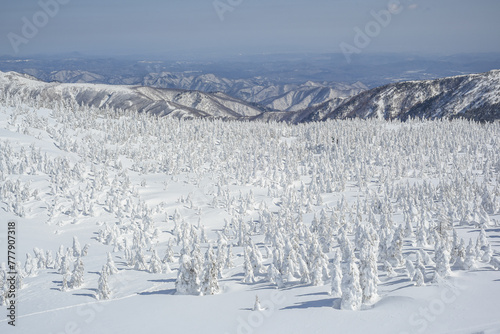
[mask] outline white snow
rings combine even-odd
[[[405,264],[392,264],[397,276],[388,278],[382,262],[378,262],[378,299],[356,311],[341,310],[339,297],[329,296],[331,279],[325,276],[317,287],[291,275],[283,277],[285,286],[280,289],[266,279],[266,270],[274,260],[266,253],[282,241],[285,247],[311,247],[331,260],[337,248],[341,228],[355,247],[357,221],[380,228],[382,211],[387,214],[387,231],[392,231],[410,215],[414,233],[423,216],[430,231],[439,226],[449,209],[457,236],[476,242],[483,226],[495,258],[499,258],[500,244],[500,182],[500,123],[479,125],[463,121],[390,123],[379,121],[338,121],[300,125],[248,123],[199,120],[187,121],[69,106],[50,105],[50,101],[14,100],[0,93],[0,263],[6,262],[6,222],[17,220],[17,258],[24,268],[27,253],[34,257],[33,248],[51,251],[54,258],[61,244],[70,249],[75,235],[81,245],[90,244],[88,255],[81,258],[84,266],[84,283],[78,288],[60,292],[63,276],[53,268],[39,267],[37,275],[25,277],[18,297],[16,328],[8,325],[5,306],[0,306],[0,333],[430,333],[500,333],[500,271],[479,260],[476,270],[452,269],[452,275],[432,284],[435,264],[426,265],[425,286],[418,287],[407,277]],[[162,260],[169,241],[175,238],[175,225],[184,222],[196,234],[201,234],[198,220],[204,227],[209,241],[199,243],[203,255],[211,244],[216,252],[219,235],[226,234],[228,243],[233,244],[233,268],[223,268],[219,294],[203,296],[176,294],[176,280],[181,245],[173,241],[174,259],[169,273],[150,273],[127,265],[122,248],[125,239],[132,249],[134,234],[142,231],[146,239],[143,251],[147,262],[155,249]],[[238,239],[236,225],[224,233],[225,223],[243,222],[246,233],[263,256],[261,272],[257,270],[254,283],[243,283],[245,249]],[[112,294],[109,300],[96,300],[99,277],[110,251],[119,273],[106,277]],[[403,239],[402,256],[415,262],[415,237]],[[107,243],[99,237],[114,234],[119,244]],[[423,249],[434,259],[432,237]],[[484,195],[484,187],[491,194],[492,212]],[[266,241],[266,232],[284,235],[271,237],[274,241]],[[253,311],[257,294],[262,309]],[[320,224],[311,229],[315,214]]]

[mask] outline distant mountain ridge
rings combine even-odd
[[[391,84],[363,92],[349,99],[337,107],[330,107],[327,103],[312,109],[317,113],[325,114],[321,119],[369,118],[398,119],[405,120],[412,117],[431,119],[462,117],[480,121],[488,121],[500,119],[500,70],[495,70],[484,73],[458,76],[440,79],[423,81],[413,81]]]
[[[366,86],[359,82],[352,85],[344,84],[333,82],[315,82],[309,81],[303,84],[293,84],[281,85],[263,78],[241,79],[232,80],[225,78],[220,78],[212,74],[191,75],[170,73],[171,72],[162,72],[160,73],[150,73],[144,79],[142,84],[146,86],[165,88],[179,88],[191,90],[197,90],[205,92],[222,92],[228,95],[253,103],[257,103],[271,109],[283,111],[297,111],[320,104],[334,98],[347,98],[355,95],[367,89]]]
[[[352,97],[333,97],[320,104],[314,104],[314,97],[324,93],[324,100],[330,93],[321,85],[307,83],[310,89],[317,89],[316,93],[308,96],[308,90],[295,87],[296,93],[303,99],[309,96],[305,104],[312,105],[299,110],[288,110],[284,108],[279,111],[235,98],[221,92],[209,93],[193,90],[165,89],[141,86],[115,86],[111,85],[46,83],[31,77],[13,72],[4,73],[0,71],[0,91],[23,98],[34,98],[58,100],[72,99],[78,103],[92,106],[148,112],[162,116],[167,115],[183,118],[210,117],[239,120],[284,121],[294,123],[322,121],[329,119],[366,118],[396,119],[405,120],[411,117],[433,119],[462,117],[478,121],[490,121],[500,119],[500,69],[484,73],[451,77],[433,80],[400,82],[364,91]],[[278,106],[280,99],[293,99],[286,94],[272,101]],[[226,83],[218,79],[213,82],[215,88]],[[252,88],[258,90],[260,85]],[[196,85],[195,81],[189,82]]]
[[[404,120],[411,118],[438,119],[466,118],[477,121],[492,121],[500,119],[500,70],[494,70],[485,73],[457,76],[433,80],[417,81],[410,81],[390,84],[365,91],[348,99],[341,100],[335,99],[327,101],[320,105],[293,112],[268,113],[259,115],[254,118],[266,121],[283,121],[297,123],[315,121],[323,121],[328,119],[369,118],[379,118],[389,120],[395,119]]]
[[[77,103],[94,107],[128,110],[151,113],[162,116],[170,115],[181,118],[210,117],[233,119],[256,116],[262,113],[264,109],[220,93],[216,94],[211,94],[195,91],[172,89],[162,89],[140,86],[129,86],[94,84],[82,84],[76,83],[72,84],[52,82],[48,83],[41,81],[29,76],[13,72],[4,73],[0,71],[0,90],[12,96],[23,98],[37,98],[42,101],[57,101],[72,100]]]
[[[62,70],[49,73],[33,70],[26,73],[44,81],[51,82],[56,81],[62,83],[85,83],[123,85],[136,85],[160,88],[194,90],[209,93],[219,92],[252,103],[256,103],[270,109],[289,111],[298,111],[308,107],[313,107],[334,98],[348,98],[368,89],[365,85],[359,82],[352,85],[333,82],[315,82],[309,81],[302,84],[279,84],[271,80],[259,77],[248,79],[230,79],[219,77],[213,74],[181,73],[165,72],[167,71],[149,73],[143,76],[136,74],[129,77],[123,75],[110,78],[84,70]]]

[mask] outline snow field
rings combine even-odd
[[[500,240],[499,123],[479,124],[464,121],[392,122],[350,120],[299,125],[229,122],[214,120],[185,121],[43,101],[23,101],[7,96],[0,97],[0,208],[2,225],[13,218],[18,222],[18,269],[22,277],[18,300],[18,328],[13,329],[1,318],[2,332],[47,333],[185,332],[228,333],[329,333],[335,331],[354,333],[499,333],[498,311],[500,304],[499,246]],[[4,248],[7,229],[0,228],[0,247]],[[253,311],[257,294],[262,310]],[[6,262],[4,251],[0,252],[0,262]]]

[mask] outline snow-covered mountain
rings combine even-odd
[[[495,70],[485,73],[459,76],[427,81],[413,81],[391,84],[363,92],[338,105],[333,101],[329,101],[308,111],[308,116],[322,119],[368,118],[400,119],[404,120],[410,117],[419,117],[429,119],[462,117],[480,121],[500,119],[500,70]]]
[[[38,80],[30,76],[11,72],[6,73],[0,72],[0,90],[12,96],[17,96],[22,99],[37,99],[41,101],[47,101],[52,103],[56,101],[68,101],[99,108],[121,109],[131,111],[146,112],[162,116],[170,115],[182,118],[207,117],[212,117],[234,119],[256,116],[262,113],[264,109],[249,104],[221,93],[210,94],[197,91],[192,91],[173,89],[162,89],[149,87],[75,83],[71,84],[54,82],[48,83]]]
[[[297,111],[320,104],[334,98],[347,98],[355,95],[367,89],[365,85],[359,82],[352,85],[332,82],[315,82],[309,81],[303,84],[291,84],[281,85],[263,78],[241,79],[233,80],[225,78],[220,78],[212,74],[191,75],[170,73],[171,72],[162,72],[160,73],[150,73],[144,79],[142,84],[146,86],[165,88],[179,88],[191,90],[197,90],[205,92],[223,92],[227,94],[241,99],[248,102],[257,103],[271,109],[283,111]]]
[[[236,89],[233,81],[210,76],[189,77],[163,74],[161,81],[148,82],[148,84],[168,86],[186,86],[189,90],[165,88],[157,88],[135,85],[113,85],[76,83],[72,84],[55,82],[47,83],[29,76],[12,72],[4,73],[0,72],[0,89],[11,95],[16,95],[22,98],[35,98],[47,101],[56,101],[71,100],[77,103],[102,108],[122,109],[132,111],[147,112],[162,116],[167,115],[183,118],[212,117],[231,119],[271,121],[283,121],[293,123],[299,123],[332,119],[360,118],[407,119],[412,116],[430,119],[463,117],[479,121],[486,121],[500,119],[500,69],[484,73],[424,81],[412,81],[391,84],[362,92],[350,98],[345,96],[356,92],[354,86],[345,86],[325,87],[329,83],[320,84],[309,82],[304,85],[269,86],[256,82],[253,87],[248,81],[240,80]],[[267,96],[274,96],[263,100],[262,104],[249,102]],[[240,94],[245,101],[231,96]],[[339,92],[338,87],[343,87],[344,97]],[[212,90],[217,92],[209,93],[199,90]],[[361,91],[362,85],[354,85]],[[227,94],[220,90],[230,90]],[[238,91],[231,91],[232,87]]]
[[[83,70],[60,70],[48,72],[38,69],[27,69],[21,72],[44,81],[66,83],[85,83],[123,85],[138,85],[159,88],[195,90],[207,93],[220,92],[250,103],[257,103],[271,109],[283,111],[296,111],[315,106],[334,98],[348,98],[368,89],[361,81],[351,85],[334,82],[316,82],[310,81],[300,84],[284,84],[262,77],[243,79],[230,79],[210,74],[195,72],[172,72],[164,71],[145,73],[135,73],[108,75],[103,75]]]

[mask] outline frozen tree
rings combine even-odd
[[[46,268],[54,268],[55,266],[55,262],[52,255],[52,251],[47,250],[46,253]]]
[[[360,283],[363,293],[363,303],[369,303],[374,301],[378,296],[378,277],[377,262],[378,240],[374,240],[369,230],[362,229],[359,246],[359,260]],[[376,233],[372,234],[376,236]]]
[[[485,246],[489,243],[487,238],[487,234],[486,233],[485,228],[482,227],[480,230],[480,232],[478,238],[478,242],[481,248]]]
[[[438,241],[436,245],[435,254],[436,271],[438,272],[439,276],[443,277],[447,277],[451,274],[450,263],[450,255],[443,242]]]
[[[297,256],[293,248],[288,251],[288,253],[285,258],[284,269],[284,276],[287,277],[287,281],[293,281],[295,278],[295,274],[298,273]]]
[[[16,275],[15,284],[16,288],[18,291],[22,289],[24,286],[23,281],[24,283],[25,274],[20,261],[17,261],[15,265],[15,269]],[[1,284],[1,280],[0,282]]]
[[[460,239],[457,246],[454,247],[452,252],[451,261],[457,269],[465,269],[465,260],[466,252],[465,243],[464,239]]]
[[[161,273],[162,271],[162,263],[158,255],[156,250],[153,250],[153,253],[150,260],[148,271],[151,273]]]
[[[123,256],[127,263],[127,265],[132,266],[133,264],[133,259],[134,257],[132,252],[128,244],[127,239],[124,239],[124,249],[123,247],[124,256]]]
[[[217,259],[215,255],[211,245],[209,247],[205,255],[205,260],[203,272],[203,277],[201,281],[201,293],[204,295],[210,295],[217,294],[220,290],[218,282],[218,268]]]
[[[342,274],[340,262],[340,255],[338,250],[337,250],[334,255],[332,264],[331,269],[331,288],[330,295],[334,297],[341,297],[342,290],[341,289],[342,278]]]
[[[254,304],[253,311],[260,311],[265,310],[261,305],[260,301],[258,297],[258,295],[256,295],[255,303]]]
[[[54,263],[54,269],[60,272],[61,263],[62,259],[63,258],[65,253],[63,244],[59,248],[59,249],[56,254],[56,257]]]
[[[38,272],[38,263],[37,259],[32,257],[28,252],[26,255],[26,259],[24,269],[25,272],[27,276],[33,277],[37,276]]]
[[[283,280],[281,273],[278,270],[275,266],[274,263],[271,263],[268,268],[267,275],[267,279],[272,283],[276,284],[278,288],[282,288],[285,286]]]
[[[384,269],[387,273],[387,277],[391,278],[392,277],[396,277],[397,275],[397,274],[394,270],[390,262],[389,261],[385,261],[384,265]]]
[[[428,226],[429,224],[426,218],[426,213],[427,212],[423,211],[421,213],[421,217],[417,224],[416,233],[415,231],[416,239],[416,246],[419,247],[423,247],[427,246],[429,237]]]
[[[412,279],[415,275],[415,267],[411,261],[407,258],[406,257],[405,263],[406,271],[409,278]]]
[[[200,241],[202,243],[207,243],[208,241],[207,236],[206,238],[206,233],[204,225],[200,225],[202,226],[199,226],[200,232],[201,230]]]
[[[226,268],[230,268],[234,267],[233,258],[233,246],[234,245],[230,244],[227,250],[227,253],[225,265]]]
[[[406,238],[410,238],[414,237],[414,233],[411,219],[409,214],[407,214],[405,221],[404,237]]]
[[[415,283],[416,286],[421,286],[425,285],[425,277],[423,272],[422,271],[421,267],[418,267],[418,265],[415,269],[415,274],[413,278],[412,279]]]
[[[83,257],[88,255],[88,251],[90,247],[90,245],[89,244],[85,244],[85,245],[82,250],[81,252],[81,256]]]
[[[60,273],[64,275],[68,274],[69,272],[69,264],[68,255],[63,255],[61,260],[61,264],[59,270]]]
[[[392,239],[390,245],[388,249],[388,261],[394,266],[399,266],[402,264],[403,260],[402,254],[403,240],[403,234],[401,224],[395,231],[392,237]]]
[[[193,294],[197,295],[200,291],[199,276],[198,268],[193,265],[193,261],[191,257],[187,254],[183,254],[179,260],[179,268],[175,286],[178,294]]]
[[[259,275],[262,269],[262,255],[260,251],[253,241],[251,241],[250,244],[250,248],[247,247],[251,261],[254,273],[254,275]]]
[[[107,255],[107,261],[106,265],[110,275],[116,274],[118,273],[118,269],[117,269],[112,256],[110,252],[108,252]]]
[[[419,249],[419,253],[424,264],[427,265],[432,265],[436,264],[434,262],[429,255],[424,249]]]
[[[299,281],[302,283],[308,284],[306,283],[311,283],[311,276],[310,271],[306,262],[301,254],[299,254],[298,257],[299,266],[300,276],[301,280]]]
[[[98,286],[96,294],[96,298],[99,300],[106,300],[110,298],[111,296],[111,291],[109,287],[109,281],[108,283],[110,273],[109,272],[109,268],[106,264],[102,269],[100,273],[100,276],[98,282]]]
[[[359,271],[353,257],[350,261],[344,268],[341,288],[342,292],[341,309],[344,310],[356,310],[360,309],[362,302],[363,292],[359,280]]]
[[[83,284],[84,280],[84,266],[82,261],[80,257],[76,261],[74,269],[72,273],[70,283],[69,281],[69,286],[73,289],[78,288]]]
[[[476,263],[477,263],[475,248],[473,244],[472,239],[469,239],[469,243],[466,249],[465,254],[464,269],[469,270],[475,269],[477,265]]]
[[[493,254],[493,252],[491,248],[491,246],[489,243],[485,246],[484,251],[484,252],[481,259],[482,262],[489,263]]]
[[[143,252],[141,248],[137,249],[133,262],[135,271],[136,270],[146,270],[146,261],[145,261]]]
[[[76,258],[80,257],[82,252],[80,244],[77,237],[75,235],[73,238],[73,242],[72,255]]]
[[[165,255],[162,261],[164,264],[169,263],[173,263],[175,259],[174,258],[174,252],[172,248],[173,247],[172,242],[173,239],[169,239],[168,244],[167,242],[167,247],[165,251]]]
[[[69,274],[63,274],[63,277],[61,291],[63,291],[64,292],[69,290],[68,275]]]
[[[353,255],[353,248],[352,244],[348,238],[345,230],[343,230],[341,235],[339,239],[339,244],[342,254],[342,261],[345,262],[351,261],[350,260]]]
[[[244,275],[243,282],[246,283],[253,283],[256,281],[254,275],[254,268],[251,261],[250,256],[251,250],[250,246],[245,248],[244,257]]]

